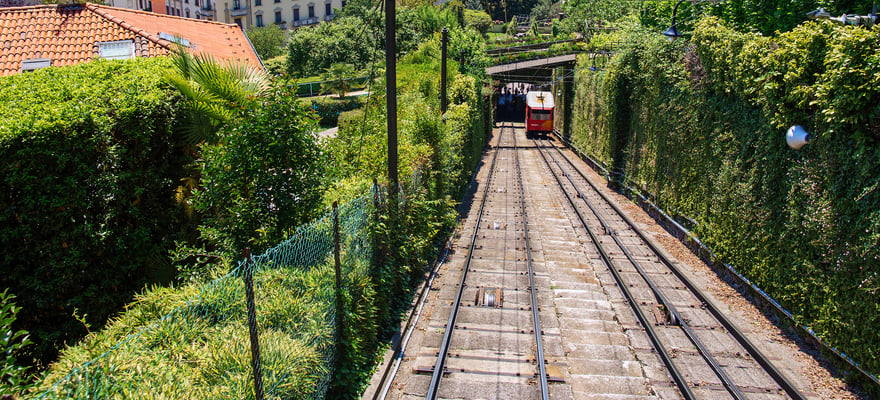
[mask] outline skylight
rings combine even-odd
[[[177,43],[189,48],[191,47],[189,40],[169,34],[168,33],[160,32],[159,34],[159,38],[170,42]]]
[[[99,42],[98,44],[100,57],[105,59],[116,60],[134,58],[134,44],[133,40],[123,40],[119,41]]]

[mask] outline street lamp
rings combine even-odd
[[[685,0],[678,0],[674,7],[672,15],[672,22],[671,26],[667,30],[662,33],[666,36],[671,40],[675,40],[679,37],[683,36],[679,31],[676,26],[676,15],[678,6]]]
[[[798,150],[810,142],[813,138],[811,134],[805,130],[802,126],[798,125],[794,125],[789,128],[786,133],[786,141],[789,147],[793,149]]]

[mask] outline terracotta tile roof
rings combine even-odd
[[[173,45],[162,33],[183,38],[189,41],[191,51],[198,53],[206,52],[217,58],[243,60],[252,65],[261,66],[260,61],[241,29],[236,25],[171,16],[86,3],[69,5],[45,5],[26,7],[0,8],[0,76],[20,73],[23,60],[38,59],[51,59],[51,66],[64,66],[90,61],[98,54],[98,42],[133,40],[135,45],[135,55],[143,58],[169,54]]]

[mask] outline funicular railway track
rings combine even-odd
[[[503,126],[491,162],[488,180],[483,192],[457,289],[435,363],[431,370],[431,380],[425,397],[429,399],[440,397],[549,399],[546,373],[544,362],[542,332],[538,310],[539,306],[529,241],[528,225],[515,129],[511,126]]]
[[[728,398],[741,399],[806,398],[770,362],[698,289],[635,225],[631,220],[591,182],[551,140],[533,140],[534,146],[558,184],[637,318],[682,396],[687,399],[711,399]]]

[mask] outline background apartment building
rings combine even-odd
[[[200,17],[222,22],[234,23],[245,29],[254,26],[266,26],[270,24],[275,24],[286,30],[332,20],[335,15],[335,9],[345,8],[346,0],[203,0],[202,5],[199,10]]]
[[[160,14],[198,19],[204,19],[199,14],[200,3],[208,0],[105,0],[104,4],[106,4],[114,7],[153,12]]]

